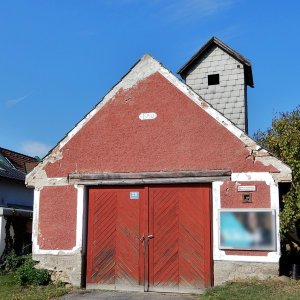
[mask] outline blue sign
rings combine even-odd
[[[130,200],[139,200],[139,192],[130,192]]]
[[[276,238],[275,227],[275,214],[274,210],[267,209],[253,210],[235,210],[220,210],[220,249],[256,250],[276,250],[275,243]]]

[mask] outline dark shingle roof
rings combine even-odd
[[[5,164],[0,161],[0,177],[5,178],[21,181],[24,181],[25,179],[26,173],[24,173]]]
[[[250,87],[254,87],[253,79],[251,62],[243,56],[221,41],[217,38],[213,36],[189,61],[183,66],[180,69],[177,73],[181,76],[184,80],[188,72],[192,67],[198,60],[200,58],[208,51],[212,48],[211,47],[217,46],[221,48],[222,50],[226,52],[231,56],[244,65],[245,75],[246,84],[250,86]]]
[[[5,178],[21,181],[25,181],[25,178],[26,174],[30,172],[38,163],[38,162],[35,158],[3,148],[0,147],[0,177]]]
[[[25,155],[14,151],[3,148],[0,147],[0,154],[2,154],[12,165],[16,169],[25,173],[29,173],[38,163],[37,159],[30,156]]]

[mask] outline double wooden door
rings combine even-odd
[[[182,185],[180,186],[167,186],[97,187],[89,189],[88,230],[87,273],[87,287],[91,288],[175,292],[196,292],[211,285],[211,238],[210,185]]]

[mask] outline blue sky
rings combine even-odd
[[[215,35],[252,61],[255,89],[249,88],[248,98],[249,112],[249,129],[250,135],[258,129],[264,130],[271,125],[271,120],[277,112],[290,111],[299,104],[300,71],[300,1],[216,0],[80,0],[69,0],[19,1],[0,1],[0,146],[29,154],[42,156],[62,138],[108,91],[144,53],[150,53],[174,73],[213,35]]]

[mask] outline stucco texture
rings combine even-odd
[[[76,214],[77,204],[76,189],[72,186],[58,186],[54,187],[44,187],[41,193],[39,208],[38,242],[40,249],[59,250],[71,250],[76,244],[76,220],[77,212]]]
[[[119,91],[80,131],[62,148],[62,158],[53,163],[49,163],[44,167],[48,177],[65,177],[74,172],[132,172],[153,171],[230,169],[235,172],[250,171],[256,171],[277,172],[273,166],[265,166],[252,158],[242,142],[192,101],[158,72],[137,83],[133,88]],[[157,114],[157,118],[143,121],[139,119],[139,114],[153,112]]]
[[[251,182],[224,182],[221,187],[221,208],[245,208],[243,209],[250,208],[270,208],[271,203],[270,202],[270,187],[264,182],[259,182],[253,181]],[[238,185],[247,186],[256,186],[256,191],[250,192],[252,196],[252,203],[243,203],[242,198],[243,192],[238,191]]]

